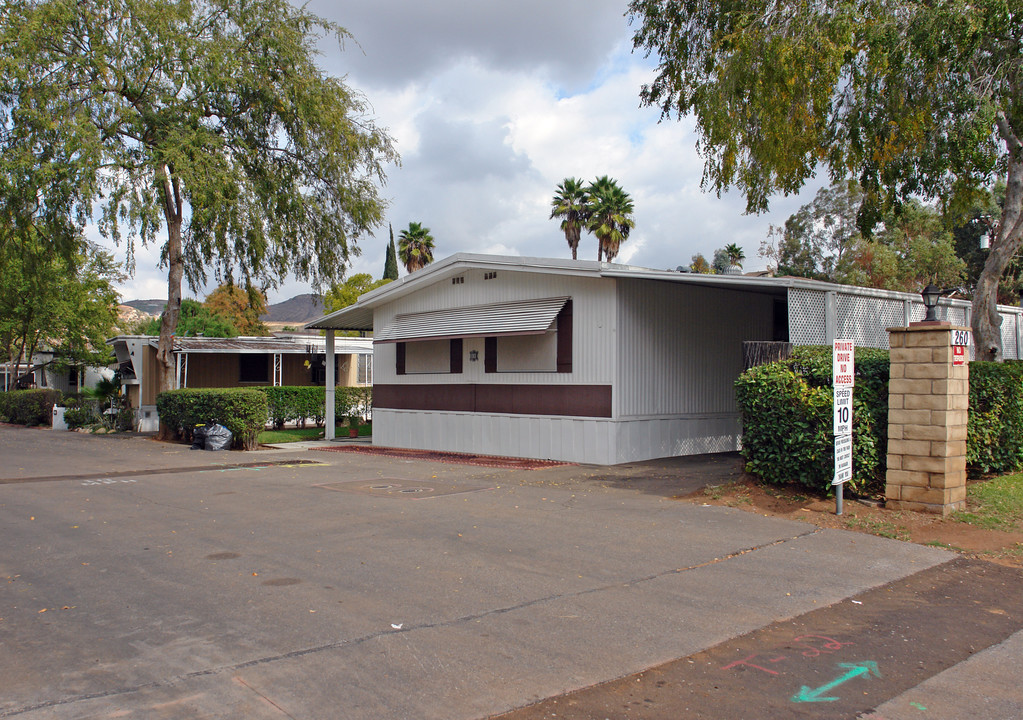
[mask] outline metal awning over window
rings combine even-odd
[[[375,341],[390,342],[441,339],[470,337],[539,334],[547,331],[569,298],[559,297],[482,305],[396,315],[393,321],[379,332],[375,333]]]

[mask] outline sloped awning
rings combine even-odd
[[[481,305],[396,315],[391,323],[374,335],[377,342],[391,342],[493,336],[540,334],[548,330],[569,298],[559,297]]]

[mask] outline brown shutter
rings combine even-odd
[[[396,344],[395,356],[396,354],[396,375],[406,375],[406,343],[400,342]]]
[[[450,340],[450,374],[461,374],[463,371],[463,340],[460,338]]]
[[[497,337],[486,337],[485,342],[484,363],[485,373],[497,373]]]
[[[568,299],[557,317],[557,373],[572,373],[572,327],[573,323],[572,306],[572,300]]]

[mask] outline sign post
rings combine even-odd
[[[842,508],[844,483],[851,479],[852,471],[852,448],[853,392],[855,371],[854,344],[852,340],[839,339],[833,342],[833,381],[834,419],[833,423],[835,472],[832,484],[836,489],[836,515],[842,515]]]

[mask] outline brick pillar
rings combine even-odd
[[[909,327],[889,328],[891,367],[889,391],[888,444],[886,488],[887,507],[924,511],[946,515],[964,507],[966,492],[966,448],[969,383],[969,364],[953,365],[952,330],[970,330],[943,322],[912,323]]]

